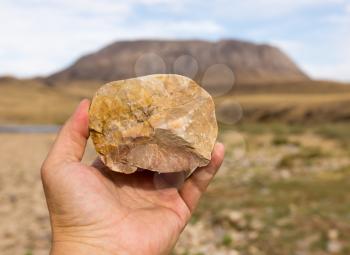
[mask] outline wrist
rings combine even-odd
[[[91,254],[108,255],[116,255],[123,254],[115,247],[111,247],[112,242],[111,242],[104,236],[95,233],[93,230],[86,232],[72,228],[66,229],[58,228],[54,228],[52,232],[52,242],[50,255],[72,255],[70,254],[79,255]]]
[[[52,244],[50,255],[69,255],[73,254],[78,255],[92,254],[107,255],[115,255],[116,253],[113,254],[102,248],[94,245],[93,244],[89,244],[82,241],[74,240],[76,241],[53,241]]]

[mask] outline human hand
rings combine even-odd
[[[88,126],[88,114],[89,100],[83,100],[78,107],[75,112],[62,128],[41,169],[42,180],[49,211],[52,231],[52,255],[79,254],[99,254],[103,255],[118,254],[146,255],[151,254],[166,254],[170,253],[178,238],[187,223],[201,196],[219,168],[223,160],[224,148],[222,144],[217,144],[212,154],[212,159],[209,165],[198,169],[179,187],[170,186],[166,187],[157,187],[154,176],[158,174],[148,171],[141,171],[129,175],[110,171],[98,160],[90,167],[80,162],[83,156],[89,135]]]

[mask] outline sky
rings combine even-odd
[[[212,41],[230,38],[275,45],[283,50],[305,71],[313,78],[350,81],[350,0],[220,0],[214,1],[192,0],[130,0],[126,1],[106,0],[0,0],[0,75],[12,75],[20,77],[27,77],[47,75],[70,65],[80,56],[97,50],[117,40],[152,39],[203,39]]]

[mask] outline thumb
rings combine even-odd
[[[85,99],[80,102],[80,103],[71,117],[69,118],[61,129],[47,157],[46,161],[54,164],[64,162],[76,162],[81,161],[84,153],[88,137],[89,137],[88,122],[88,109],[90,104],[89,100]]]

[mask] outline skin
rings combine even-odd
[[[79,254],[99,254],[103,255],[120,254],[146,255],[151,254],[169,254],[174,246],[196,207],[200,198],[222,163],[224,156],[224,148],[222,144],[216,144],[212,154],[212,159],[209,165],[198,169],[186,181],[176,185],[171,181],[178,178],[174,175],[168,174],[163,176],[149,171],[141,171],[129,175],[113,172],[108,169],[97,159],[91,166],[81,163],[89,135],[88,126],[88,114],[89,100],[83,100],[79,105],[73,115],[67,121],[58,135],[55,142],[42,166],[41,173],[47,203],[49,211],[52,231],[52,244],[51,255]]]

